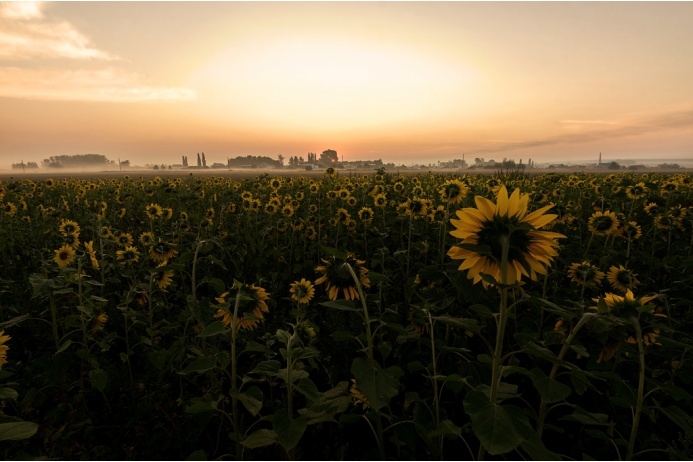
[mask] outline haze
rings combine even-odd
[[[328,2],[324,3],[262,2],[108,2],[3,2],[0,11],[0,163],[40,161],[53,155],[95,153],[136,163],[179,163],[182,156],[205,152],[210,163],[242,155],[299,156],[334,148],[344,160],[380,159],[398,164],[422,163],[459,158],[532,159],[538,162],[597,158],[599,152],[612,159],[665,158],[693,158],[693,26],[693,2],[609,3]]]

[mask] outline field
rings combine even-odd
[[[0,414],[0,455],[3,459],[190,460],[556,459],[687,460],[693,458],[692,333],[693,174],[686,172],[561,173],[461,175],[457,172],[338,172],[330,169],[292,174],[174,174],[170,172],[3,176],[0,185]]]

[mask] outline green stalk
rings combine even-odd
[[[590,319],[596,315],[595,313],[584,313],[569,335],[557,357],[558,361],[561,361],[570,347],[575,337],[580,330]],[[537,433],[540,439],[542,435],[544,423],[547,412],[547,404],[542,398],[540,405],[537,423]],[[556,362],[553,366],[549,376],[549,380],[554,380],[560,365]]]
[[[241,436],[238,419],[238,415],[237,382],[237,367],[236,344],[237,327],[236,326],[237,318],[240,302],[240,297],[241,287],[239,287],[237,292],[231,326],[231,365],[232,369],[231,373],[232,409],[233,424],[235,436],[236,460],[241,460],[242,453]]]
[[[363,291],[361,283],[355,272],[349,263],[344,263],[349,271],[354,281],[359,294],[363,310],[366,327],[367,345],[367,354],[369,365],[374,361],[373,350],[373,341],[370,322],[365,295]],[[385,460],[384,441],[382,422],[379,410],[374,410],[376,417],[376,436],[381,460]]]
[[[508,235],[501,238],[502,247],[501,268],[501,297],[499,311],[499,316],[496,318],[497,322],[496,344],[492,360],[492,374],[490,388],[489,400],[492,405],[495,405],[497,401],[497,395],[500,383],[501,377],[502,349],[504,340],[504,334],[507,323],[509,312],[507,304],[508,292],[507,285],[507,266],[511,231]],[[483,460],[485,455],[485,449],[480,443],[477,460]]]
[[[643,401],[645,377],[645,369],[644,350],[641,326],[640,327],[639,319],[633,318],[633,322],[636,332],[636,343],[638,348],[639,370],[639,377],[635,413],[634,411],[633,420],[630,437],[627,450],[626,459],[630,461],[633,457],[633,453],[643,405]]]
[[[429,318],[431,348],[433,380],[432,380],[434,404],[436,427],[437,429],[440,425],[440,407],[438,391],[437,370],[437,363],[434,333],[434,325],[430,311],[427,310],[428,320]],[[443,461],[443,441],[444,443],[443,435],[439,435],[438,440],[439,458]]]
[[[57,308],[55,302],[55,298],[52,292],[51,292],[49,300],[50,304],[52,319],[52,326],[55,344],[56,346],[56,350],[58,350],[60,346],[59,336],[58,329]]]

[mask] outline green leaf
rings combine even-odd
[[[320,395],[318,390],[316,386],[313,381],[308,378],[301,378],[294,387],[296,391],[297,391],[306,397],[310,403],[316,402],[320,399]]]
[[[489,309],[486,305],[480,304],[474,304],[468,307],[483,319],[490,319],[494,317],[494,315],[490,308]]]
[[[204,357],[194,361],[191,363],[180,372],[180,374],[185,375],[195,372],[198,373],[202,373],[214,369],[216,366],[217,359],[216,356],[211,356],[207,357]]]
[[[346,254],[336,249],[329,247],[321,245],[320,246],[320,252],[326,254],[330,256],[333,256],[344,260],[348,257],[347,256]]]
[[[480,391],[471,391],[464,399],[464,410],[471,418],[473,431],[482,444],[491,455],[497,455],[509,452],[516,448],[528,438],[532,432],[532,428],[527,417],[520,408],[510,405],[505,406],[490,402],[486,394]]]
[[[351,372],[355,377],[357,386],[366,397],[371,407],[376,410],[379,410],[388,404],[390,400],[399,393],[399,382],[389,371],[383,370],[377,362],[368,360],[364,358],[355,358],[352,363]]]
[[[277,434],[273,430],[265,429],[260,429],[251,434],[240,443],[247,448],[252,449],[267,446],[278,442]]]
[[[536,368],[531,371],[535,375],[532,380],[534,385],[539,392],[543,400],[547,403],[554,403],[563,400],[569,396],[572,392],[571,388],[566,385],[551,379],[540,369]]]
[[[451,436],[460,437],[462,429],[454,424],[453,422],[448,419],[441,421],[437,428],[433,431],[428,434],[428,438],[434,438],[440,436]]]
[[[472,319],[458,318],[446,315],[436,316],[435,315],[434,319],[448,325],[471,331],[479,334],[480,328],[476,320]]]
[[[64,342],[54,354],[54,356],[66,350],[73,342],[72,340],[66,340],[68,341]]]
[[[89,377],[92,387],[102,392],[104,391],[108,383],[108,373],[101,369],[95,369],[89,371]]]
[[[354,340],[356,337],[350,333],[346,331],[336,331],[331,334],[332,339],[336,342],[338,342],[350,340]]]
[[[263,394],[261,389],[256,386],[249,387],[249,389],[242,393],[238,391],[231,391],[230,396],[233,398],[237,398],[251,414],[254,418],[260,411],[263,404]]]
[[[287,452],[296,447],[307,427],[307,423],[306,418],[302,416],[293,419],[289,418],[288,414],[286,409],[280,409],[273,415],[273,428],[277,436],[277,441]]]
[[[268,360],[267,361],[263,361],[259,363],[251,373],[258,373],[267,375],[271,376],[275,376],[278,374],[281,364],[278,360]]]
[[[0,424],[0,441],[13,440],[19,440],[28,439],[36,433],[39,427],[37,423],[21,421],[23,422],[13,422]]]
[[[219,401],[208,401],[197,398],[195,401],[184,409],[184,413],[191,414],[211,413],[217,410],[217,406]]]
[[[562,460],[559,456],[546,448],[541,440],[535,432],[531,432],[527,440],[522,443],[520,448],[530,456],[530,460],[536,461],[543,460],[550,460],[554,461],[558,460]]]
[[[225,327],[222,321],[215,321],[206,326],[201,333],[196,336],[202,338],[215,336],[221,334],[226,334],[231,331]]]
[[[160,351],[151,351],[148,356],[150,361],[157,369],[162,370],[166,364],[167,356],[167,350],[162,350]]]
[[[18,394],[15,390],[11,388],[3,387],[4,388],[0,388],[0,399],[6,399],[17,400],[18,396]]]
[[[597,413],[592,413],[588,412],[581,408],[577,408],[573,414],[565,416],[559,419],[560,420],[576,421],[586,425],[612,426],[615,424],[609,422],[609,417],[607,414]]]
[[[298,413],[306,418],[309,426],[321,422],[336,422],[334,418],[337,414],[342,413],[349,408],[352,401],[351,397],[348,392],[348,382],[339,382],[335,387],[323,393],[320,393],[319,400],[313,403],[307,408],[299,409]]]
[[[360,308],[356,308],[354,303],[349,300],[340,299],[331,301],[321,302],[320,305],[330,308],[348,311],[360,312],[361,310]]]
[[[203,450],[197,450],[190,454],[186,459],[186,461],[194,461],[198,460],[200,461],[204,461],[208,460],[207,457],[206,452]]]

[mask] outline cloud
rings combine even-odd
[[[647,117],[629,118],[621,120],[606,121],[600,120],[568,120],[560,122],[571,124],[570,133],[564,133],[549,137],[540,139],[506,142],[492,148],[473,150],[470,154],[494,153],[564,144],[575,144],[624,137],[638,135],[670,129],[693,127],[693,109],[683,109],[675,111],[657,114]]]
[[[0,68],[0,97],[62,101],[122,102],[163,101],[188,101],[196,99],[196,94],[193,90],[182,88],[142,86],[140,76],[115,68],[91,70],[38,70],[13,67]]]
[[[92,46],[90,40],[78,31],[67,21],[51,21],[45,18],[42,12],[42,4],[33,2],[12,2],[0,5],[0,49],[0,59],[25,60],[35,58],[53,58],[111,60],[119,59],[117,57]]]
[[[43,2],[10,2],[0,4],[0,97],[40,100],[106,102],[186,101],[198,98],[194,89],[150,86],[142,83],[143,76],[114,67],[84,69],[84,63],[88,61],[97,65],[120,61],[119,57],[96,47],[90,40],[67,21],[50,19],[43,12]],[[2,66],[3,61],[12,62],[11,66]]]

